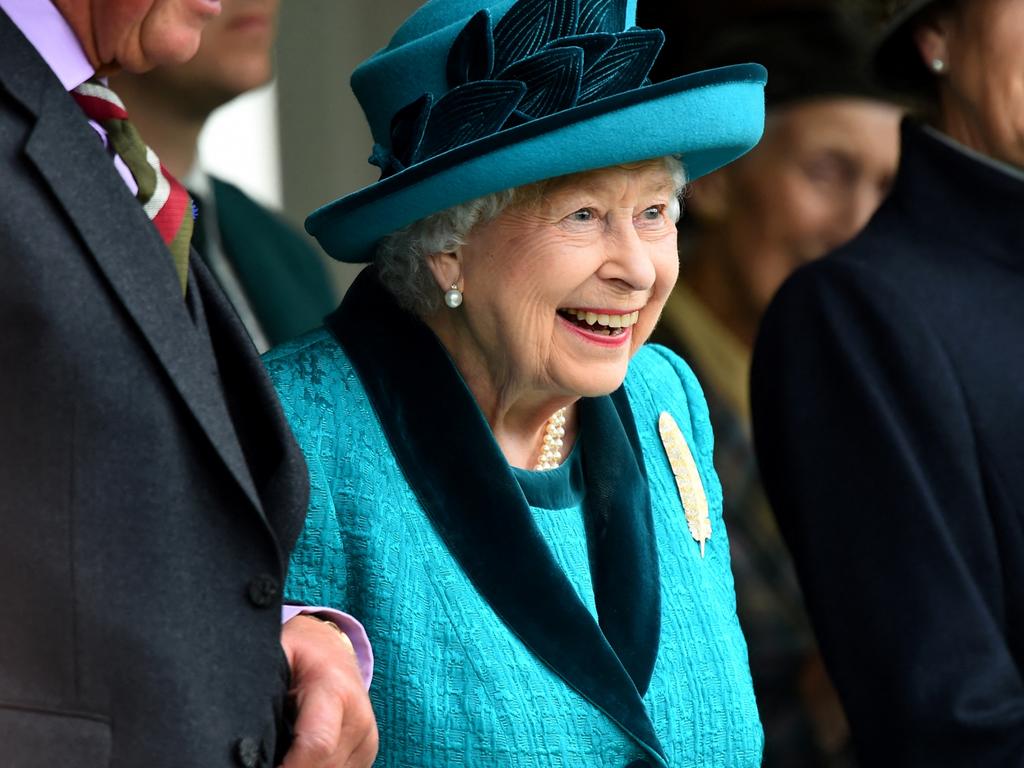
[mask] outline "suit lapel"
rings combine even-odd
[[[14,64],[9,72],[0,74],[6,88],[37,116],[24,152],[38,170],[81,237],[112,290],[134,322],[215,449],[257,510],[262,509],[226,408],[211,350],[203,345],[174,281],[173,267],[163,242],[116,172],[99,139],[66,91],[6,16],[0,15],[0,41]]]
[[[369,396],[405,476],[446,546],[492,609],[540,661],[631,735],[661,765],[665,758],[637,688],[646,689],[656,652],[659,627],[657,568],[645,478],[639,477],[644,491],[636,493],[635,474],[644,463],[633,451],[624,461],[610,461],[615,452],[600,443],[620,437],[636,448],[621,421],[619,408],[610,397],[583,402],[585,425],[584,464],[594,552],[600,562],[595,575],[595,593],[606,629],[603,633],[553,558],[534,522],[526,501],[470,392],[430,328],[398,308],[369,268],[361,274],[327,324],[349,356]],[[613,463],[626,467],[596,487],[593,477]],[[636,567],[641,571],[639,595],[627,588],[637,578]],[[632,526],[622,520],[625,515],[647,521]],[[631,488],[625,496],[614,490],[627,482]],[[618,507],[621,503],[646,505],[643,509]],[[635,598],[642,606],[635,613],[629,603]],[[628,583],[615,589],[611,583],[619,578]]]

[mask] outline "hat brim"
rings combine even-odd
[[[431,214],[485,195],[563,175],[670,155],[680,155],[690,181],[735,160],[755,145],[763,132],[765,68],[757,64],[743,64],[704,71],[622,93],[505,130],[438,155],[317,209],[306,219],[305,226],[330,256],[348,263],[372,262],[376,244],[382,237]]]

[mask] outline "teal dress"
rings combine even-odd
[[[397,308],[369,271],[360,277],[326,327],[269,353],[265,361],[310,468],[310,513],[290,563],[288,598],[343,608],[361,619],[373,644],[376,668],[370,693],[380,727],[380,766],[687,766],[745,768],[759,767],[763,740],[750,680],[745,643],[738,625],[719,485],[711,464],[712,440],[705,403],[691,371],[664,347],[645,347],[633,358],[624,387],[611,396],[580,400],[580,437],[564,465],[545,476],[509,468],[455,367],[427,327]],[[696,460],[710,507],[712,535],[703,558],[687,526],[680,497],[657,427],[662,411],[671,412]]]

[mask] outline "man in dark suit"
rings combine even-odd
[[[138,184],[107,148],[113,136],[88,120],[69,92],[97,74],[184,60],[195,51],[202,23],[220,9],[217,0],[0,0],[0,369],[0,602],[6,615],[0,638],[0,762],[11,768],[46,766],[271,766],[369,765],[376,748],[373,718],[348,639],[330,623],[302,615],[281,626],[281,588],[288,551],[301,526],[308,494],[305,467],[246,334],[198,257],[171,263],[175,244],[163,237],[133,194]],[[297,710],[293,748],[286,724],[288,710]]]
[[[278,216],[226,181],[207,174],[198,163],[199,136],[212,112],[240,95],[268,83],[273,75],[272,54],[279,0],[222,0],[222,13],[205,27],[197,55],[180,66],[159,67],[142,74],[121,72],[110,83],[123,100],[136,126],[170,171],[184,181],[201,207],[192,243],[222,287],[261,352],[317,326],[338,303],[322,263],[310,242]]]

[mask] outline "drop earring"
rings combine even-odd
[[[450,289],[444,293],[444,298],[445,304],[451,309],[457,309],[463,302],[463,294],[461,290],[459,290],[456,283],[452,283]]]
[[[932,70],[936,73],[942,73],[945,69],[945,63],[942,59],[936,58],[931,61],[931,66]]]

